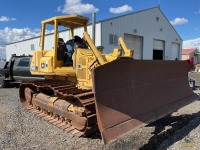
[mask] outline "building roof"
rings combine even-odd
[[[189,49],[183,49],[182,51],[182,55],[186,55],[190,54],[196,50],[198,49],[196,48],[191,48]]]

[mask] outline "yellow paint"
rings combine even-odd
[[[133,57],[133,50],[128,49],[122,37],[120,37],[119,40],[120,46],[121,44],[122,49],[124,52],[124,57],[131,57],[129,56]]]
[[[57,97],[50,97],[49,100],[48,105],[53,106],[55,101],[59,98]]]
[[[68,111],[73,112],[75,112],[75,108],[72,104],[68,107]]]
[[[70,15],[68,16],[58,16],[42,21],[42,25],[41,38],[40,42],[41,50],[34,52],[31,63],[31,73],[35,75],[44,75],[46,79],[59,80],[65,80],[70,81],[77,85],[78,88],[85,89],[91,89],[93,85],[92,80],[92,70],[95,68],[110,62],[120,57],[128,57],[133,58],[133,50],[128,49],[125,43],[122,38],[119,38],[119,42],[122,48],[115,48],[111,54],[105,54],[101,51],[97,49],[92,40],[87,32],[87,26],[89,19],[85,17],[77,15]],[[74,52],[72,56],[73,64],[70,66],[66,66],[63,60],[57,60],[58,36],[58,26],[68,27],[72,40],[74,37],[74,29],[81,27],[85,28],[83,34],[84,35],[83,39],[88,47],[77,47],[79,46],[74,47]],[[46,27],[49,24],[54,25],[54,49],[50,50],[44,50],[44,42],[45,38],[44,38]],[[70,109],[75,110],[73,109],[71,105]]]
[[[46,73],[51,72],[53,71],[52,62],[52,57],[42,57],[40,60],[40,68],[41,72],[48,72]]]

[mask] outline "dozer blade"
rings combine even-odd
[[[104,143],[106,143],[117,138],[121,135],[145,125],[158,119],[188,104],[197,99],[197,95],[194,94],[189,85],[188,80],[188,63],[185,61],[174,61],[130,60],[120,59],[122,60],[116,60],[112,62],[94,69],[93,73],[94,89],[96,100],[96,108],[98,124]]]

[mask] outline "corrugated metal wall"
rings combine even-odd
[[[172,48],[171,43],[175,42],[180,44],[179,59],[181,58],[182,40],[166,18],[162,13],[158,7],[153,8],[145,10],[119,17],[107,20],[102,22],[102,44],[105,48],[104,52],[108,53],[112,52],[115,47],[119,47],[119,43],[118,45],[113,45],[109,44],[109,35],[112,34],[119,36],[117,37],[122,37],[124,38],[125,33],[143,37],[143,58],[141,59],[152,59],[153,57],[153,43],[154,39],[159,40],[161,40],[165,42],[165,48],[164,59],[172,59],[173,54],[172,52]]]
[[[8,62],[9,58],[10,60],[11,54],[24,55],[22,54],[29,55],[29,54],[32,55],[33,53],[33,51],[31,49],[31,44],[34,44],[34,48],[37,49],[39,49],[39,43],[40,39],[39,38],[36,38],[32,39],[20,42],[7,45],[6,46],[6,59]]]
[[[34,51],[35,50],[39,50],[40,49],[39,45],[40,39],[39,37],[35,38],[34,38],[27,40],[6,45],[6,59],[9,60],[11,56],[11,54],[24,55],[22,54],[29,55],[29,54],[32,55]],[[54,39],[53,34],[52,34],[45,36],[45,48],[46,50],[50,50],[53,49],[54,45],[53,44]],[[96,29],[95,42],[97,46],[100,46],[101,44],[101,23],[97,23],[96,25]],[[64,39],[65,43],[68,39],[69,41],[69,31],[63,31],[59,33],[59,37]],[[79,35],[77,36],[83,37],[83,28],[78,28],[80,29],[76,29],[75,28],[74,35]],[[87,28],[89,33],[92,39],[92,25],[89,25]],[[34,44],[34,50],[32,50],[31,49],[31,44]]]

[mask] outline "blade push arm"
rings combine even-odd
[[[125,58],[126,56],[129,57],[133,57],[133,50],[128,49],[122,37],[120,37],[119,40],[120,46],[121,46],[124,53]]]
[[[94,44],[91,38],[90,39],[90,35],[86,32],[84,32],[84,37],[87,42],[89,46],[93,52],[97,59],[101,66],[102,65],[106,63],[106,60],[103,59],[105,58],[103,58]]]

